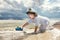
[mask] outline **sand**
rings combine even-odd
[[[54,23],[53,27],[54,26],[54,29],[53,30],[48,30],[45,33],[38,33],[38,34],[27,34],[21,31],[15,31],[15,28],[16,26],[22,25],[21,21],[17,21],[17,20],[14,21],[14,20],[13,21],[11,20],[6,22],[6,20],[2,20],[3,22],[1,22],[1,20],[0,20],[0,25],[1,27],[0,27],[0,40],[60,40],[60,24],[57,23]],[[33,29],[30,28],[30,29],[28,29],[29,27],[26,27],[27,28],[25,31],[26,31],[27,33],[29,33],[29,32],[33,32]],[[23,23],[26,22],[22,20]],[[12,23],[11,22],[12,22]],[[20,23],[21,23],[21,24]],[[8,26],[7,25],[8,25]],[[6,26],[7,26],[7,27]]]
[[[58,29],[60,30],[60,22],[56,22],[53,26]]]
[[[45,33],[33,34],[24,34],[24,32],[16,31],[4,31],[0,32],[0,40],[60,40],[60,30],[56,29],[52,30],[50,32],[50,30],[45,32]]]

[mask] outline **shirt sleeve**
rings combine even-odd
[[[35,22],[35,26],[40,26],[40,22],[38,18]]]
[[[32,24],[32,20],[31,20],[26,21],[30,24],[31,22]]]

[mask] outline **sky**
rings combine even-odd
[[[14,19],[18,18],[16,19],[23,18],[26,16],[25,12],[29,9],[27,8],[32,8],[32,11],[36,12],[40,15],[49,17],[53,18],[58,17],[56,18],[60,18],[59,14],[60,16],[59,12],[60,14],[60,0],[0,0],[0,19],[4,19],[8,17],[9,20],[11,18],[12,19],[16,18]]]

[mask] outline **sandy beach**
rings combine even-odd
[[[0,40],[60,40],[60,22],[54,22],[54,26],[53,24],[54,29],[52,30],[48,30],[44,33],[33,34],[28,34],[26,33],[26,34],[22,31],[15,31],[15,29],[17,26],[21,26],[24,22],[27,22],[23,20],[19,21],[21,20],[16,21],[18,20],[9,20],[11,21],[7,20],[9,21],[5,20],[3,20],[1,21],[0,19]],[[35,27],[25,27],[28,28],[24,31],[27,31],[29,33],[29,32],[32,33],[34,29],[33,28]],[[35,26],[30,24],[29,26],[32,25],[30,26]],[[32,29],[31,30],[31,28],[32,28]]]

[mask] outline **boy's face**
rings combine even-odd
[[[35,18],[34,14],[28,14],[28,16],[30,19],[34,19]]]

